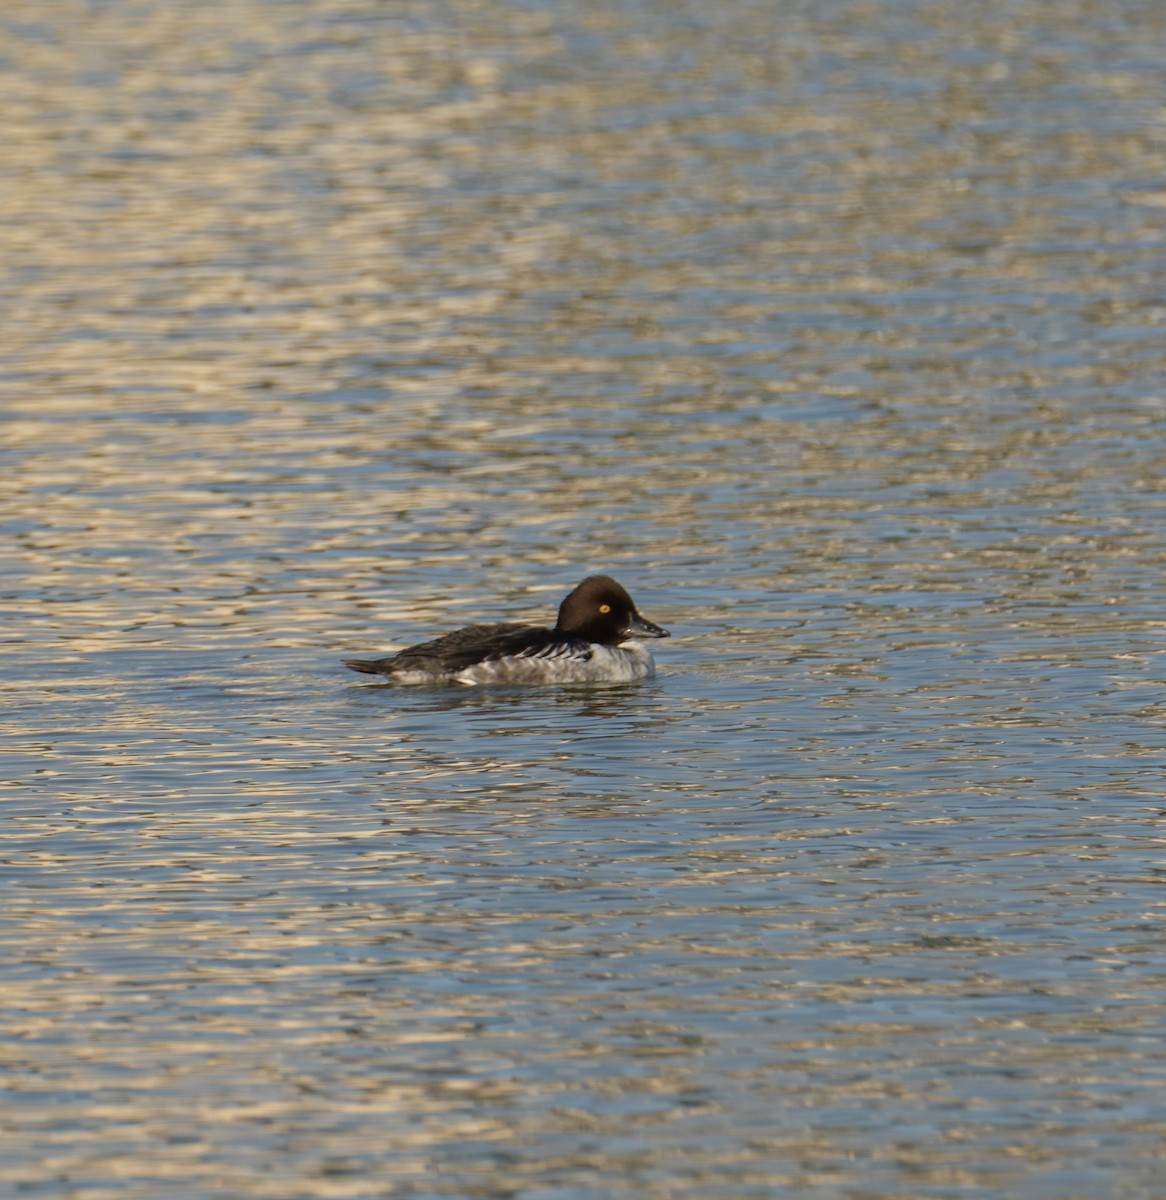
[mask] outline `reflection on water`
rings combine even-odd
[[[32,5],[18,0],[0,17],[6,182],[0,190],[0,563],[4,585],[2,1037],[8,1090],[0,1182],[28,1196],[772,1196],[1155,1196],[1162,1133],[1162,637],[1163,318],[1161,78],[1166,12],[1142,2],[939,6],[919,3],[507,4],[490,1]],[[611,570],[672,633],[653,684],[595,689],[397,690],[349,676],[344,654],[416,641],[473,620],[548,619],[574,581]]]

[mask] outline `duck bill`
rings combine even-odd
[[[634,613],[628,623],[624,633],[624,637],[668,638],[671,634],[667,630],[641,617],[638,613]]]

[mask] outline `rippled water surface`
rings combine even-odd
[[[1151,0],[562,2],[315,0],[12,0],[0,15],[0,304],[0,602],[3,614],[0,1187],[12,1196],[131,1200],[417,1196],[581,1200],[640,1197],[1160,1197],[1165,1139],[1166,443],[1166,8]],[[341,656],[399,646],[473,620],[548,619],[565,591],[592,570],[609,570],[672,636],[653,683],[587,689],[395,689],[343,671]]]

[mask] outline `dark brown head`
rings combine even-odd
[[[585,578],[562,602],[555,631],[606,645],[615,645],[638,637],[661,638],[670,636],[668,631],[641,617],[627,591],[616,581],[604,574]]]

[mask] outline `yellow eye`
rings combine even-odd
[[[599,612],[602,614],[608,614],[611,610],[610,605],[606,604],[601,604],[599,607]]]

